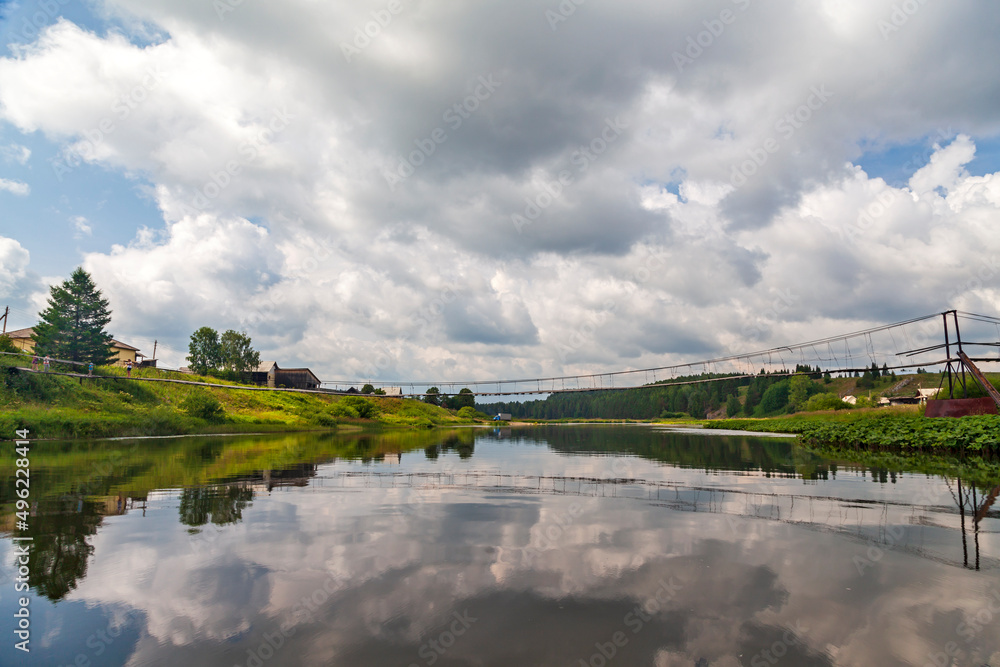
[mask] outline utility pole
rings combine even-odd
[[[155,360],[156,360],[156,353],[158,341],[156,340],[154,340],[154,350],[152,358]]]
[[[1,335],[5,335],[6,332],[7,320],[9,312],[9,306],[7,306],[2,317],[3,321],[3,330]]]

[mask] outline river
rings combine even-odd
[[[4,484],[4,536],[0,541],[0,614],[5,619],[0,661],[2,665],[365,666],[621,666],[1000,665],[1000,512],[989,504],[1000,481],[933,475],[910,469],[872,469],[811,454],[787,438],[679,432],[643,424],[365,433],[206,437],[33,444],[31,461],[32,503],[28,530],[13,531],[13,482]],[[9,622],[25,595],[30,598],[30,654],[15,649]],[[28,592],[15,594],[17,547],[30,541]]]

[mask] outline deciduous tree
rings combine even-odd
[[[459,410],[464,407],[475,408],[475,398],[473,392],[468,388],[462,388],[458,395],[452,396],[445,400],[445,407],[450,409]]]
[[[209,327],[201,327],[191,335],[189,345],[189,356],[187,357],[191,370],[198,374],[205,375],[221,366],[222,350],[217,331]]]
[[[727,417],[735,417],[742,411],[742,407],[736,395],[730,395],[727,400],[726,407],[726,413]]]
[[[812,386],[812,382],[807,375],[795,375],[790,380],[789,400],[796,410],[801,410],[805,405],[808,399],[809,391]]]
[[[439,398],[440,391],[438,387],[429,387],[425,393],[426,394],[423,398],[424,402],[434,405],[440,405],[440,396]]]
[[[220,341],[221,361],[221,367],[225,370],[238,375],[246,374],[257,367],[260,363],[260,355],[252,346],[251,338],[245,333],[237,332],[233,330],[227,330],[221,337]]]

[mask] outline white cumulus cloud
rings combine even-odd
[[[354,58],[341,50],[372,17],[365,6],[243,3],[221,21],[210,5],[161,1],[108,0],[103,7],[126,27],[100,34],[61,19],[0,64],[0,116],[23,132],[39,131],[62,146],[65,165],[84,159],[148,182],[163,225],[137,230],[134,241],[86,256],[85,263],[111,298],[121,333],[161,340],[179,350],[196,327],[245,328],[267,357],[312,366],[323,378],[504,377],[652,366],[772,343],[782,344],[958,306],[997,311],[994,267],[997,175],[975,169],[976,145],[996,140],[1000,14],[970,0],[926,5],[887,40],[878,23],[893,13],[892,1],[825,3],[807,9],[792,1],[732,3],[733,19],[720,34],[701,35],[719,12],[698,2],[586,5],[552,29],[537,2],[418,3],[398,15]],[[924,142],[938,141],[898,184],[863,171],[864,152]],[[927,44],[950,44],[945,60]]]
[[[0,178],[0,190],[6,191],[19,196],[27,196],[30,192],[30,186],[23,182],[8,179]]]

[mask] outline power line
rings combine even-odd
[[[651,368],[576,375],[498,380],[440,381],[421,381],[327,380],[323,384],[351,386],[369,384],[376,386],[457,386],[472,387],[495,385],[498,392],[483,392],[483,395],[501,395],[555,393],[563,391],[555,388],[556,382],[576,381],[578,386],[585,381],[590,386],[589,390],[604,388],[604,381],[607,377],[613,388],[623,388],[614,384],[614,377],[688,369],[692,371],[696,365],[707,369],[709,365],[768,359],[766,366],[774,367],[773,357],[777,355],[784,369],[783,351],[794,355],[795,352],[820,345],[843,341],[847,352],[847,364],[854,359],[848,340],[861,337],[868,354],[870,335],[938,318],[941,312],[894,323],[825,338],[753,352],[719,357],[707,360]],[[535,385],[536,390],[502,391],[502,386]],[[552,389],[539,391],[540,383],[549,383]],[[836,372],[851,372],[864,369],[838,368]],[[874,363],[874,353],[870,353]],[[644,386],[637,383],[631,386]]]

